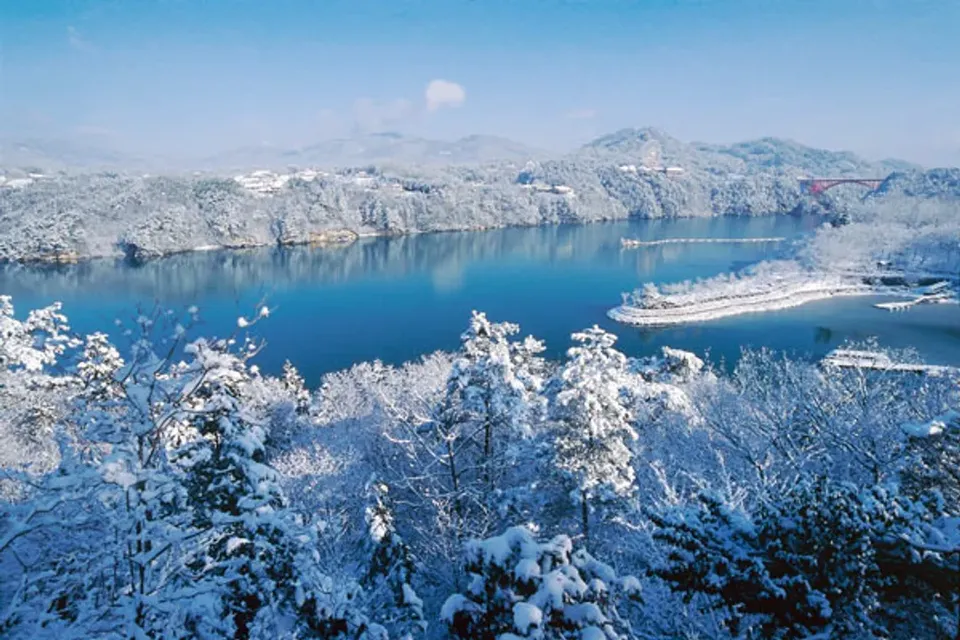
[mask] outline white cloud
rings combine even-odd
[[[67,27],[67,41],[70,47],[79,51],[87,51],[93,48],[91,43],[83,37],[73,25]]]
[[[566,117],[570,119],[586,120],[595,118],[597,115],[597,110],[590,108],[582,108],[576,109],[567,112]]]
[[[424,93],[424,102],[414,101],[402,97],[388,100],[377,100],[366,97],[355,100],[352,110],[352,118],[355,131],[364,132],[384,131],[396,126],[406,124],[424,117],[428,114],[446,107],[459,107],[465,102],[466,96],[464,88],[456,83],[440,79],[433,79],[426,87]],[[328,110],[322,110],[318,116],[320,120],[333,120],[333,114]]]
[[[435,79],[429,82],[425,90],[425,96],[427,111],[432,112],[444,107],[459,107],[465,102],[466,96],[464,88],[460,85],[456,83],[441,79]]]
[[[397,99],[386,101],[378,101],[368,98],[360,98],[355,101],[353,108],[353,116],[356,127],[363,131],[377,131],[408,120],[416,116],[416,108],[412,102],[405,99]]]

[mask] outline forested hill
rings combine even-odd
[[[550,156],[497,138],[477,136],[446,145],[382,134],[374,149],[341,141],[268,157],[269,171],[252,164],[246,172],[211,171],[162,175],[117,171],[82,171],[42,166],[0,166],[0,260],[38,260],[65,261],[98,256],[150,257],[203,247],[235,247],[344,240],[359,234],[394,234],[617,219],[725,215],[750,215],[850,208],[862,201],[862,188],[838,187],[816,200],[801,193],[798,177],[884,177],[894,172],[915,172],[920,169],[899,161],[869,162],[849,153],[815,149],[772,137],[728,146],[682,142],[654,129],[627,129],[600,138],[569,154]],[[338,154],[353,166],[338,169],[323,163]],[[233,155],[227,165],[256,161],[257,156]],[[374,152],[375,164],[362,164]]]

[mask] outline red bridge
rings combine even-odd
[[[866,178],[799,178],[801,191],[815,195],[820,194],[833,187],[843,184],[855,184],[867,187],[872,190],[878,188],[884,179]]]

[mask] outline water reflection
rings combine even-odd
[[[777,256],[781,248],[773,244],[691,244],[620,250],[620,238],[794,236],[816,227],[816,220],[781,217],[622,222],[364,239],[346,247],[275,249],[183,254],[133,267],[106,260],[59,267],[10,266],[0,269],[0,293],[13,294],[19,314],[59,299],[77,332],[115,331],[114,318],[129,317],[137,305],[181,308],[199,305],[205,334],[224,335],[236,330],[238,315],[247,314],[265,295],[277,312],[255,329],[269,344],[257,362],[266,371],[278,371],[287,357],[315,384],[322,373],[374,358],[395,364],[437,349],[455,349],[472,309],[485,310],[492,319],[516,321],[524,332],[546,340],[549,356],[558,357],[570,346],[570,333],[597,323],[621,336],[618,345],[628,355],[645,355],[667,344],[735,363],[743,345],[764,346],[817,356],[846,338],[877,334],[894,346],[917,345],[926,356],[946,364],[960,361],[960,309],[918,308],[908,314],[881,314],[862,299],[830,301],[778,313],[741,316],[700,325],[641,330],[614,324],[604,314],[627,292],[647,281],[672,282],[710,277],[739,265]]]
[[[817,326],[814,331],[814,341],[819,344],[830,344],[833,339],[833,332],[829,327]]]
[[[727,237],[777,232],[799,232],[810,225],[798,220],[784,225],[784,218],[729,218],[662,221],[640,221],[505,229],[481,232],[427,234],[389,238],[364,238],[349,246],[264,248],[247,250],[194,252],[175,255],[133,266],[118,260],[95,260],[76,265],[6,265],[0,269],[0,291],[18,296],[28,294],[47,296],[81,289],[87,292],[121,292],[147,299],[196,300],[219,291],[240,291],[267,283],[274,290],[306,284],[333,284],[364,278],[401,278],[430,271],[443,289],[456,288],[463,270],[471,263],[503,263],[518,259],[546,263],[632,264],[638,279],[649,279],[661,266],[689,259],[692,251],[703,251],[694,245],[670,245],[620,251],[620,237],[651,239],[662,237]],[[710,249],[735,255],[735,245],[719,245]],[[777,250],[772,245],[751,253],[772,254]]]

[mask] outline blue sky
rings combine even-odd
[[[828,148],[850,149],[871,157],[898,156],[930,164],[960,164],[960,3],[955,0],[529,0],[419,0],[387,2],[356,0],[0,0],[0,136],[67,139],[146,154],[205,154],[255,144],[297,146],[358,131],[387,130],[448,139],[474,133],[496,134],[547,148],[565,149],[623,126],[656,126],[682,139],[726,142],[773,134]]]

